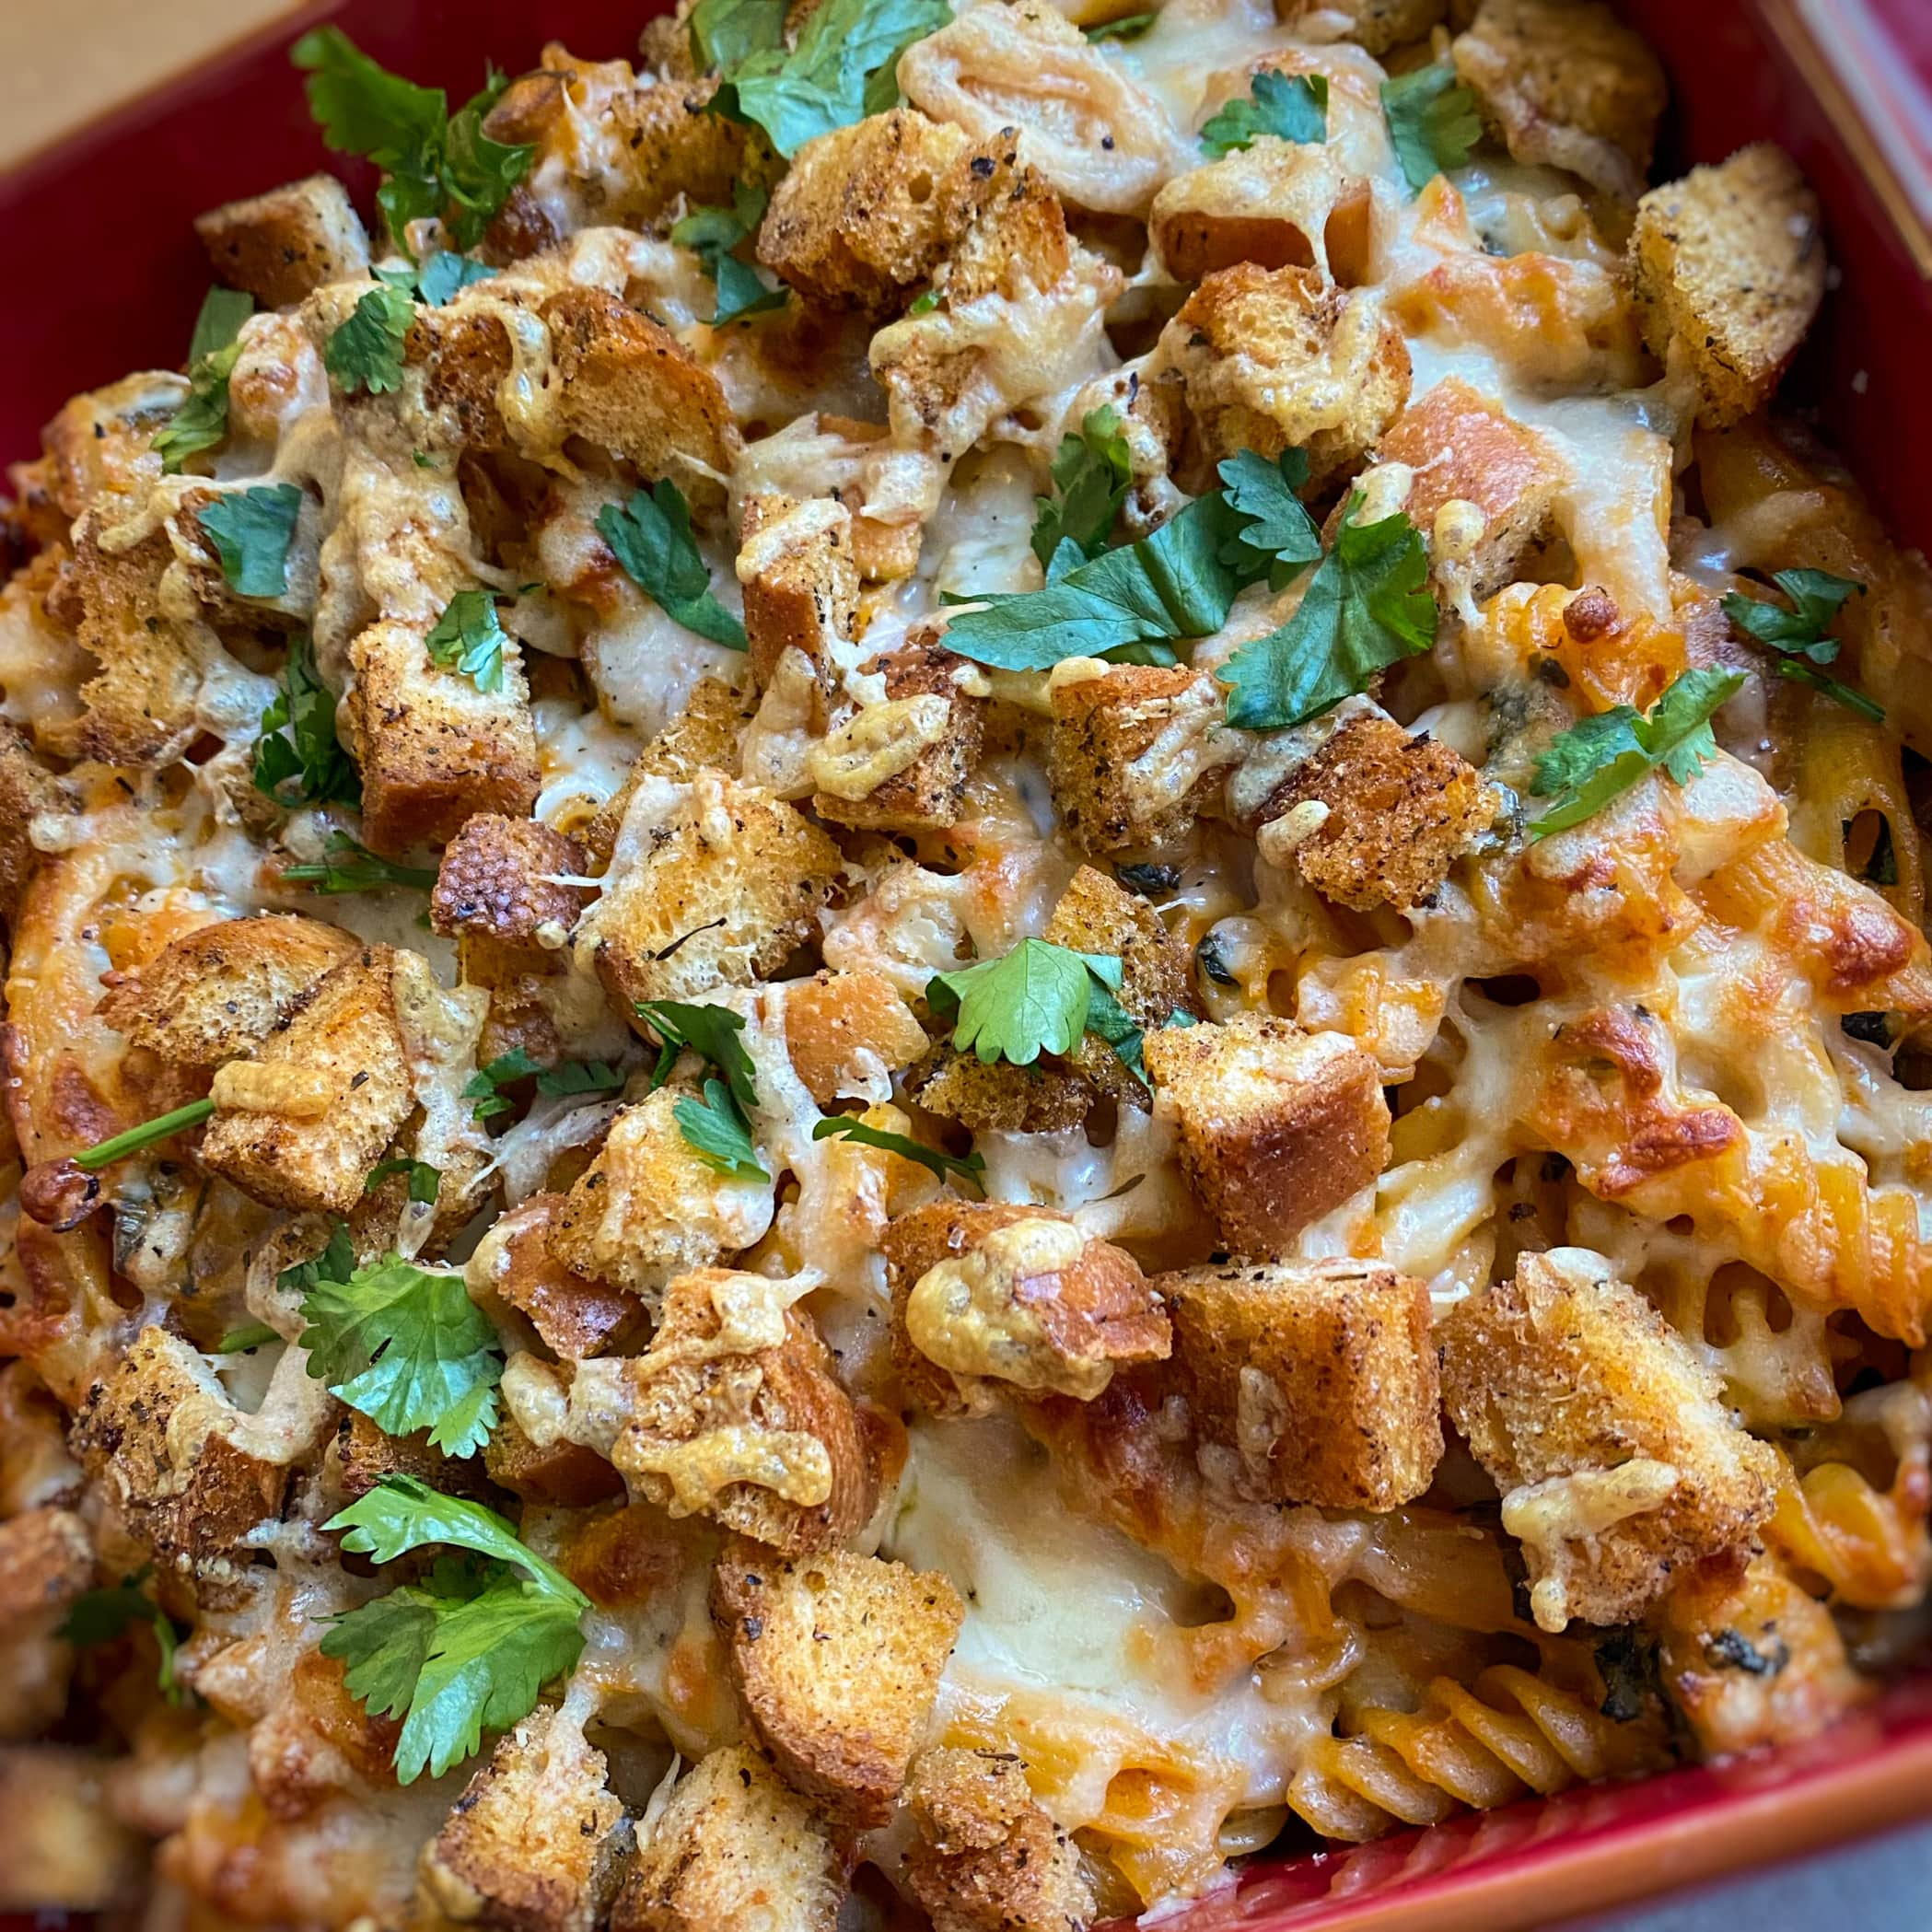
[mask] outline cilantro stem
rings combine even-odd
[[[213,1099],[204,1099],[189,1103],[83,1150],[72,1157],[76,1165],[88,1170],[98,1170],[167,1136],[208,1119],[215,1110]]]

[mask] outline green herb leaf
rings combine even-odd
[[[192,333],[189,358],[189,369],[237,343],[242,325],[254,312],[253,297],[246,292],[211,286],[204,297]]]
[[[347,1227],[342,1221],[334,1221],[328,1242],[318,1254],[277,1273],[277,1287],[285,1294],[305,1294],[323,1282],[346,1283],[355,1268],[355,1252]]]
[[[1144,12],[1083,28],[1083,33],[1089,42],[1098,43],[1111,40],[1127,41],[1136,40],[1146,33],[1158,18],[1157,12]]]
[[[1250,147],[1258,136],[1268,135],[1297,144],[1321,144],[1327,139],[1328,80],[1321,75],[1284,75],[1265,69],[1253,75],[1251,97],[1229,99],[1202,128],[1199,138],[1204,150],[1217,157]]]
[[[607,1062],[564,1062],[540,1074],[537,1080],[538,1092],[546,1096],[554,1097],[618,1090],[625,1084],[626,1075]]]
[[[717,294],[713,324],[718,326],[744,316],[784,307],[788,294],[783,285],[769,289],[754,268],[739,261],[730,251],[751,236],[763,217],[768,200],[767,189],[741,180],[733,182],[733,206],[704,205],[693,209],[670,228],[670,241],[697,252],[705,274],[716,285]]]
[[[1819,570],[1800,569],[1776,573],[1773,580],[1790,600],[1790,609],[1733,592],[1721,599],[1726,614],[1739,630],[1779,653],[1779,676],[1817,690],[1872,722],[1883,722],[1887,712],[1874,699],[1816,668],[1837,659],[1840,642],[1825,634],[1850,595],[1865,593],[1865,585]]]
[[[247,1352],[280,1340],[278,1332],[266,1324],[256,1323],[233,1330],[223,1335],[213,1352],[222,1355]]]
[[[689,506],[674,483],[665,478],[648,493],[638,489],[625,506],[607,505],[599,513],[595,525],[625,573],[674,620],[694,633],[735,650],[748,648],[743,623],[716,599],[711,591],[709,571],[692,534]]]
[[[816,1142],[835,1136],[894,1154],[922,1165],[942,1181],[953,1174],[971,1182],[983,1193],[984,1158],[975,1151],[960,1158],[896,1133],[875,1127],[851,1115],[822,1118],[813,1127],[811,1138]]]
[[[481,1448],[498,1418],[495,1392],[504,1368],[495,1330],[467,1293],[461,1274],[425,1271],[392,1253],[340,1281],[319,1279],[302,1302],[309,1374],[328,1383],[331,1392],[396,1437],[427,1428],[431,1444],[452,1455],[470,1455]]]
[[[934,976],[925,990],[928,1006],[937,1017],[956,1016],[951,1045],[960,1053],[972,1052],[983,1065],[1002,1060],[1016,1065],[1031,1065],[1043,1051],[1064,1057],[1072,1053],[1088,1027],[1096,990],[1111,996],[1122,984],[1122,960],[1083,953],[1030,937],[1007,954]]]
[[[408,1177],[407,1198],[417,1205],[435,1205],[439,1195],[442,1172],[432,1164],[400,1157],[382,1161],[371,1170],[365,1182],[364,1193],[372,1193],[387,1178],[402,1173]]]
[[[413,317],[414,305],[407,290],[380,282],[362,296],[351,314],[331,335],[324,348],[324,365],[330,376],[347,395],[365,389],[371,394],[390,392],[401,388],[403,366],[402,347]]]
[[[482,1121],[510,1111],[514,1103],[499,1090],[504,1087],[541,1072],[540,1066],[520,1045],[495,1059],[471,1077],[463,1090],[463,1098],[474,1100],[473,1118]]]
[[[1216,673],[1229,687],[1228,722],[1244,729],[1269,730],[1299,725],[1368,686],[1378,671],[1405,657],[1426,653],[1434,644],[1437,612],[1426,589],[1427,558],[1423,540],[1402,511],[1368,526],[1351,520],[1361,500],[1353,498],[1332,547],[1311,578],[1294,615],[1279,629],[1235,652]]]
[[[256,788],[285,809],[337,802],[355,807],[361,803],[360,776],[338,740],[335,727],[336,698],[317,674],[310,641],[305,634],[289,639],[281,691],[262,714],[252,777]]]
[[[939,308],[941,297],[937,287],[929,286],[924,290],[909,304],[906,313],[911,317],[922,316],[934,312]]]
[[[492,694],[502,691],[505,680],[504,654],[509,640],[501,626],[493,592],[473,587],[455,594],[427,634],[425,643],[432,663],[469,677],[479,692]]]
[[[462,289],[494,277],[497,271],[487,264],[460,251],[445,250],[431,253],[413,278],[420,298],[429,307],[443,308]]]
[[[1266,576],[1274,590],[1283,589],[1300,571],[1321,557],[1321,539],[1316,525],[1296,493],[1308,482],[1309,466],[1305,451],[1290,448],[1272,461],[1251,450],[1242,450],[1217,466],[1228,502],[1245,522],[1222,551],[1222,560],[1247,582]]]
[[[653,1089],[664,1086],[674,1067],[678,1050],[691,1050],[718,1071],[739,1107],[748,1114],[757,1107],[753,1064],[741,1041],[745,1018],[727,1007],[667,1001],[635,1002],[635,1009],[666,1045],[653,1074]]]
[[[782,49],[787,0],[699,0],[688,17],[694,60],[699,72],[730,71],[753,54]]]
[[[204,1099],[188,1103],[73,1155],[75,1164],[86,1170],[95,1170],[209,1118],[215,1109],[212,1100]]]
[[[1052,467],[1053,495],[1036,498],[1036,517],[1031,538],[1032,549],[1043,566],[1051,566],[1063,541],[1074,542],[1084,560],[1100,553],[1132,484],[1131,459],[1118,413],[1110,405],[1087,413],[1078,434],[1063,436]]]
[[[153,447],[162,459],[164,473],[179,473],[186,458],[220,444],[226,436],[228,410],[228,383],[240,352],[239,330],[253,310],[253,298],[245,293],[211,287],[204,300],[192,337],[188,366],[190,394],[155,437]]]
[[[1143,1055],[1143,1029],[1139,1021],[1119,1003],[1109,987],[1098,982],[1090,988],[1086,1031],[1103,1041],[1134,1076],[1151,1090],[1152,1083],[1146,1071]]]
[[[304,496],[298,485],[285,483],[225,492],[197,512],[197,522],[216,548],[226,583],[240,596],[258,599],[275,599],[286,592],[286,555],[293,540]]]
[[[180,1636],[166,1612],[142,1588],[152,1572],[152,1565],[144,1565],[116,1587],[87,1590],[74,1601],[55,1635],[78,1646],[90,1647],[116,1641],[137,1624],[148,1624],[155,1633],[160,1654],[157,1684],[170,1705],[184,1706],[192,1696],[176,1675],[175,1659]]]
[[[1465,166],[1483,129],[1472,91],[1458,83],[1452,67],[1436,64],[1385,80],[1379,88],[1384,115],[1395,154],[1412,194],[1419,193],[1437,173]]]
[[[730,1089],[720,1079],[707,1078],[704,1084],[702,1100],[684,1095],[673,1102],[672,1113],[687,1144],[707,1166],[725,1175],[770,1180],[770,1176],[760,1163],[747,1122]]]
[[[436,885],[436,869],[404,865],[378,856],[344,832],[332,832],[323,861],[285,867],[282,876],[285,881],[307,885],[319,894],[329,895],[400,887],[428,890]]]
[[[1537,761],[1530,789],[1533,796],[1558,797],[1555,806],[1528,828],[1533,840],[1578,825],[1660,767],[1679,785],[1687,784],[1717,749],[1708,720],[1744,682],[1742,672],[1692,669],[1681,673],[1659,697],[1647,718],[1625,705],[1584,719],[1554,740]]]

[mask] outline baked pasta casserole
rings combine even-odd
[[[1261,1848],[1349,1840],[1821,1730],[1915,1651],[1932,1549],[1932,966],[1925,937],[1932,585],[1776,394],[1829,282],[1814,197],[1768,144],[1650,185],[1666,81],[1646,44],[1594,0],[699,0],[610,62],[562,48],[456,108],[322,29],[294,47],[324,146],[374,163],[368,217],[328,173],[215,208],[196,224],[215,280],[185,359],[68,401],[11,478],[0,637],[6,1204],[0,1211],[0,1893],[7,1904],[142,1912],[156,1928],[493,1926],[510,1932],[1067,1932],[1213,1891]]]

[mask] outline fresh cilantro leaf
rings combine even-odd
[[[277,1273],[277,1286],[284,1294],[305,1294],[322,1282],[346,1283],[355,1267],[355,1253],[347,1226],[335,1220],[327,1244],[318,1254]]]
[[[1272,462],[1252,450],[1242,450],[1217,466],[1228,502],[1246,521],[1222,552],[1222,560],[1249,582],[1266,576],[1273,589],[1279,591],[1322,554],[1319,530],[1296,493],[1308,481],[1309,466],[1306,452],[1290,448]]]
[[[406,1585],[337,1618],[320,1644],[323,1654],[346,1661],[345,1684],[373,1715],[405,1717],[394,1755],[399,1780],[410,1784],[426,1769],[436,1777],[479,1749],[483,1729],[506,1730],[534,1708],[543,1684],[572,1670],[584,1646],[578,1622],[589,1600],[567,1577],[523,1544],[506,1521],[481,1506],[440,1495],[414,1478],[391,1474],[331,1520],[324,1529],[345,1531],[343,1549],[387,1563],[425,1545],[446,1544],[475,1553],[483,1563],[439,1558],[424,1585]]]
[[[699,72],[730,71],[752,54],[782,49],[787,0],[699,0],[688,17],[694,60]]]
[[[497,1420],[495,1390],[504,1368],[495,1330],[467,1293],[460,1272],[425,1271],[392,1253],[340,1281],[319,1279],[302,1302],[309,1374],[328,1383],[331,1392],[395,1437],[427,1428],[431,1443],[450,1455],[470,1455],[481,1448]]]
[[[1078,434],[1064,436],[1052,466],[1053,495],[1037,498],[1031,545],[1042,566],[1051,566],[1063,541],[1076,544],[1084,562],[1100,552],[1132,484],[1131,459],[1118,413],[1110,405],[1087,413]]]
[[[941,297],[937,287],[928,286],[911,301],[906,312],[909,317],[923,316],[936,311],[940,306]]]
[[[473,588],[455,593],[425,640],[432,663],[469,677],[479,692],[492,693],[502,691],[505,680],[504,654],[508,639],[501,625],[492,591]]]
[[[371,395],[399,390],[402,378],[402,346],[413,317],[414,305],[407,290],[380,282],[362,296],[351,314],[330,336],[322,355],[327,372],[347,395],[366,389]]]
[[[286,592],[286,554],[294,536],[305,493],[296,484],[285,483],[225,492],[197,512],[197,522],[215,545],[227,586],[243,597],[272,599]]]
[[[1031,1065],[1043,1051],[1061,1056],[1071,1054],[1088,1027],[1096,990],[1110,996],[1119,989],[1123,973],[1122,960],[1077,951],[1030,937],[1007,954],[934,976],[925,988],[928,1006],[937,1017],[956,1016],[951,1044],[960,1053],[972,1052],[985,1065],[1001,1059],[1017,1065]]]
[[[692,534],[688,503],[673,483],[664,478],[649,492],[636,490],[625,506],[605,505],[596,518],[597,529],[626,574],[674,620],[696,634],[733,649],[745,650],[748,642],[742,623],[716,600],[710,588],[710,573]]]
[[[483,133],[483,122],[508,84],[507,76],[493,67],[486,70],[485,86],[450,119],[442,168],[442,182],[451,205],[444,210],[445,227],[460,250],[469,250],[478,243],[514,188],[528,171],[535,153],[533,145],[497,143]]]
[[[1082,32],[1091,44],[1110,40],[1127,41],[1136,40],[1145,34],[1158,17],[1157,12],[1144,12],[1083,28]]]
[[[744,316],[784,307],[788,295],[785,287],[768,288],[756,270],[729,252],[752,234],[764,215],[769,192],[763,187],[739,179],[733,184],[733,206],[704,205],[692,209],[670,229],[670,241],[696,252],[705,274],[716,285],[717,296],[713,321],[715,327]]]
[[[215,1111],[213,1100],[203,1099],[186,1104],[76,1153],[71,1158],[76,1165],[86,1170],[95,1170],[209,1118]]]
[[[175,1661],[180,1636],[170,1618],[143,1588],[153,1567],[146,1565],[114,1587],[87,1591],[74,1601],[55,1635],[80,1647],[91,1647],[116,1641],[136,1624],[145,1623],[152,1626],[159,1651],[158,1685],[169,1705],[186,1705],[192,1695],[176,1676]]]
[[[635,1010],[659,1037],[665,1046],[653,1075],[653,1088],[664,1086],[673,1069],[679,1049],[697,1053],[722,1076],[734,1100],[746,1114],[757,1107],[753,1064],[740,1039],[746,1023],[740,1015],[723,1006],[656,1001],[635,1003]]]
[[[403,1174],[408,1177],[407,1198],[417,1205],[434,1205],[439,1196],[441,1171],[431,1164],[405,1158],[396,1158],[382,1161],[371,1170],[365,1182],[364,1193],[372,1193],[387,1179],[395,1174]]]
[[[225,1333],[213,1352],[222,1355],[245,1352],[274,1343],[280,1339],[278,1332],[266,1324],[256,1323]]]
[[[1420,192],[1437,173],[1464,166],[1483,132],[1473,92],[1458,83],[1453,69],[1439,63],[1384,80],[1379,90],[1384,115],[1395,154],[1412,194]]]
[[[1790,609],[1733,592],[1721,599],[1725,613],[1738,629],[1780,654],[1777,669],[1781,677],[1806,684],[1874,722],[1883,722],[1887,712],[1874,699],[1817,669],[1837,659],[1840,642],[1824,634],[1851,594],[1865,594],[1863,584],[1819,570],[1800,569],[1776,573],[1773,580],[1790,600]]]
[[[984,1158],[976,1151],[959,1158],[899,1134],[875,1127],[851,1115],[822,1118],[813,1126],[812,1138],[815,1142],[836,1136],[897,1155],[924,1166],[942,1181],[953,1174],[970,1181],[983,1193]]]
[[[1264,69],[1252,76],[1251,96],[1229,99],[1199,131],[1202,148],[1217,157],[1250,147],[1258,136],[1268,135],[1297,144],[1320,144],[1327,139],[1328,80],[1321,75],[1284,75]]]
[[[1659,697],[1647,717],[1624,705],[1585,719],[1555,739],[1538,760],[1530,790],[1536,797],[1556,797],[1556,805],[1529,827],[1531,839],[1540,839],[1583,822],[1660,767],[1678,785],[1687,784],[1717,749],[1708,719],[1743,683],[1743,673],[1700,669],[1682,671]]]
[[[429,307],[443,308],[462,289],[495,276],[496,270],[467,254],[451,250],[442,250],[430,254],[413,278],[420,298]]]
[[[473,1118],[482,1121],[510,1111],[513,1103],[500,1092],[501,1088],[541,1072],[540,1067],[524,1048],[517,1046],[492,1061],[469,1078],[461,1097],[474,1101]]]
[[[1109,1045],[1124,1066],[1145,1086],[1152,1088],[1143,1058],[1143,1030],[1139,1021],[1120,1004],[1107,986],[1097,981],[1089,989],[1089,1003],[1085,1030]]]
[[[164,473],[179,473],[186,458],[219,445],[226,437],[228,411],[228,382],[240,353],[239,330],[253,310],[253,298],[245,293],[211,287],[204,300],[192,334],[188,363],[190,393],[154,439],[153,448],[162,457]]]
[[[1353,498],[1330,551],[1314,573],[1293,616],[1281,628],[1237,650],[1216,672],[1229,688],[1228,721],[1242,729],[1269,730],[1299,725],[1366,688],[1378,671],[1405,657],[1426,653],[1434,644],[1437,612],[1426,588],[1427,557],[1423,540],[1402,511],[1368,526],[1351,521],[1361,499]]]
[[[332,832],[323,860],[284,867],[283,879],[308,886],[319,894],[331,895],[400,887],[427,890],[436,885],[436,868],[411,867],[376,855],[344,832]]]
[[[625,1073],[608,1063],[600,1062],[564,1062],[540,1074],[537,1080],[538,1092],[546,1096],[554,1097],[618,1090],[625,1084]]]
[[[768,1180],[770,1176],[760,1163],[746,1120],[729,1088],[722,1080],[708,1077],[704,1084],[702,1100],[684,1095],[674,1101],[672,1111],[684,1140],[705,1164],[722,1174]]]
[[[944,26],[952,15],[948,0],[826,0],[809,16],[790,51],[773,39],[751,47],[722,65],[725,78],[709,104],[710,111],[761,126],[781,156],[790,159],[808,140],[890,109],[897,99],[896,66],[906,48]],[[729,16],[735,43],[745,44],[736,30],[745,10],[736,10]],[[770,31],[762,16],[756,33]],[[709,40],[716,22],[704,33]]]
[[[335,727],[336,697],[317,673],[310,640],[299,634],[289,639],[281,690],[262,714],[253,772],[254,786],[283,808],[336,802],[359,807],[362,790],[357,771],[338,740]]]

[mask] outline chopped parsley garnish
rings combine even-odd
[[[330,376],[346,394],[364,390],[374,395],[399,390],[402,378],[404,342],[413,319],[414,304],[407,289],[381,282],[360,297],[354,310],[331,335],[324,348],[324,365]]]
[[[146,1624],[153,1629],[159,1651],[158,1686],[169,1705],[182,1707],[193,1695],[178,1678],[174,1665],[180,1637],[169,1615],[143,1588],[152,1571],[152,1565],[145,1565],[117,1586],[87,1591],[74,1601],[55,1635],[77,1646],[89,1647],[114,1642],[137,1624]]]
[[[1851,594],[1865,594],[1865,585],[1821,570],[1798,569],[1775,573],[1773,581],[1790,601],[1790,609],[1733,592],[1724,596],[1721,608],[1736,628],[1779,654],[1777,667],[1781,678],[1806,684],[1876,724],[1885,721],[1886,709],[1863,692],[1826,674],[1819,667],[1833,662],[1840,653],[1840,642],[1825,634]]]
[[[248,1352],[281,1340],[278,1332],[267,1324],[256,1323],[230,1331],[222,1336],[213,1352],[221,1355]]]
[[[391,237],[402,247],[411,221],[438,216],[459,250],[473,248],[534,157],[532,146],[497,143],[483,134],[483,121],[507,84],[506,76],[489,69],[484,87],[451,117],[444,90],[421,87],[386,70],[364,53],[336,27],[324,27],[301,36],[290,52],[295,65],[310,71],[306,88],[310,109],[331,150],[366,157],[386,175],[376,197]]]
[[[426,1162],[399,1157],[382,1161],[371,1170],[365,1182],[365,1193],[374,1193],[385,1180],[400,1173],[408,1177],[407,1197],[410,1202],[423,1205],[434,1205],[438,1199],[442,1176],[440,1170]]]
[[[1080,952],[1030,937],[1005,955],[935,975],[925,987],[926,1001],[935,1017],[956,1018],[950,1042],[958,1053],[972,1053],[983,1065],[1001,1060],[1016,1065],[1032,1065],[1042,1052],[1067,1057],[1089,1030],[1107,1042],[1131,1068],[1139,1055],[1140,1028],[1114,999],[1124,971],[1119,959]]]
[[[164,473],[179,473],[186,458],[219,445],[227,435],[229,379],[240,354],[239,330],[253,311],[253,298],[247,293],[211,287],[204,300],[192,334],[188,363],[189,394],[154,440],[154,448],[162,458]]]
[[[287,588],[287,553],[294,536],[305,493],[296,484],[285,483],[225,492],[197,511],[197,521],[215,548],[227,585],[239,595],[256,599],[277,599]]]
[[[540,1073],[539,1064],[519,1045],[500,1055],[471,1076],[464,1088],[462,1097],[473,1101],[472,1115],[481,1122],[510,1111],[513,1103],[499,1089],[517,1081]]]
[[[1412,194],[1420,192],[1437,174],[1464,166],[1483,132],[1474,94],[1458,82],[1452,68],[1439,63],[1384,80],[1379,90],[1384,116],[1395,154]]]
[[[143,1148],[208,1119],[215,1110],[213,1099],[204,1099],[188,1103],[78,1152],[72,1158],[76,1165],[87,1170],[98,1170]]]
[[[675,621],[696,634],[732,649],[747,649],[747,636],[741,622],[716,600],[710,588],[710,573],[692,534],[689,506],[675,483],[664,478],[648,492],[639,489],[624,506],[606,505],[597,516],[596,528],[626,574]]]
[[[1087,413],[1077,435],[1064,436],[1052,466],[1052,495],[1037,497],[1031,544],[1037,557],[1053,577],[1062,544],[1071,542],[1076,548],[1069,568],[1092,558],[1104,549],[1108,534],[1132,484],[1131,459],[1118,413],[1110,405]]]
[[[706,205],[693,208],[671,228],[669,238],[674,244],[692,249],[717,289],[713,326],[784,307],[788,295],[785,286],[768,287],[755,268],[741,262],[730,252],[754,232],[764,215],[769,192],[763,187],[739,179],[733,183],[733,206]]]
[[[615,1091],[624,1086],[626,1076],[622,1070],[606,1062],[566,1062],[539,1074],[537,1083],[539,1092],[548,1097],[562,1097],[578,1094]]]
[[[734,1099],[747,1113],[757,1106],[753,1065],[741,1041],[745,1018],[727,1007],[665,1001],[635,1002],[635,1010],[665,1044],[651,1079],[654,1090],[666,1083],[674,1069],[678,1050],[690,1050],[715,1068],[723,1077]]]
[[[443,308],[462,289],[494,277],[497,272],[487,264],[460,251],[444,250],[432,253],[415,274],[414,284],[421,300],[431,308]]]
[[[854,1116],[836,1116],[821,1119],[811,1130],[814,1142],[834,1137],[850,1140],[864,1146],[889,1152],[922,1165],[942,1181],[953,1174],[971,1182],[983,1193],[984,1158],[976,1151],[959,1158],[890,1130],[877,1128]]]
[[[1305,452],[1291,448],[1272,461],[1251,450],[1242,450],[1217,466],[1227,500],[1243,521],[1222,555],[1248,582],[1265,577],[1277,592],[1322,554],[1319,530],[1296,493],[1308,480],[1309,467]]]
[[[1708,719],[1744,682],[1742,673],[1699,669],[1680,673],[1646,716],[1624,705],[1585,718],[1555,739],[1537,761],[1530,788],[1532,796],[1557,799],[1551,809],[1528,828],[1533,840],[1578,825],[1660,768],[1678,785],[1687,784],[1717,750]]]
[[[487,589],[473,588],[456,592],[427,634],[425,644],[430,658],[436,666],[468,677],[481,693],[501,692],[505,679],[505,651],[508,642],[498,617],[495,595]]]
[[[289,639],[281,691],[262,714],[253,772],[254,787],[285,809],[334,802],[359,807],[362,790],[357,771],[338,740],[335,727],[336,697],[317,673],[310,640],[299,634]]]
[[[308,886],[319,894],[332,895],[396,887],[427,890],[436,886],[436,869],[409,866],[378,856],[346,833],[336,832],[331,833],[323,861],[286,866],[282,874],[285,880]]]
[[[914,298],[905,311],[909,317],[919,317],[937,311],[940,305],[941,297],[937,287],[928,286]]]
[[[1158,18],[1158,14],[1152,11],[1130,15],[1115,19],[1083,28],[1083,33],[1089,42],[1098,43],[1108,40],[1133,41],[1144,35]]]
[[[704,1080],[702,1099],[683,1095],[673,1101],[672,1113],[688,1146],[706,1165],[721,1174],[767,1180],[771,1178],[760,1163],[748,1123],[728,1086],[714,1077]]]
[[[1297,144],[1320,144],[1327,139],[1328,80],[1321,75],[1283,75],[1267,69],[1253,75],[1251,96],[1229,99],[1202,127],[1199,139],[1204,149],[1216,157],[1250,147],[1258,136],[1268,135]]]
[[[345,1685],[371,1714],[404,1718],[394,1755],[398,1779],[406,1786],[426,1770],[435,1777],[480,1749],[483,1729],[506,1730],[534,1709],[544,1683],[573,1670],[585,1642],[577,1624],[589,1600],[562,1572],[522,1544],[508,1523],[480,1505],[441,1495],[412,1476],[388,1475],[323,1527],[344,1531],[343,1549],[386,1564],[425,1545],[447,1545],[472,1553],[481,1562],[441,1557],[421,1584],[407,1584],[336,1618],[320,1644],[323,1654],[346,1662]]]

